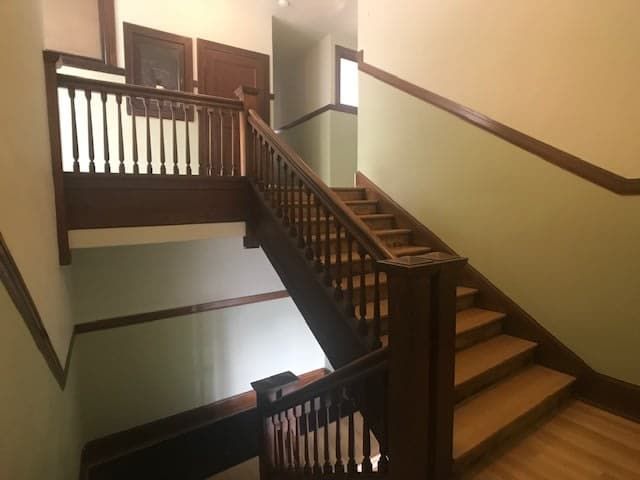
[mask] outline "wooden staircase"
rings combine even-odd
[[[576,378],[535,364],[536,343],[502,333],[502,324],[505,314],[476,307],[478,290],[460,285],[456,289],[457,302],[456,329],[454,438],[453,447],[454,472],[460,473],[503,442],[523,431],[538,419],[550,413],[568,394]],[[378,201],[369,199],[365,188],[333,189],[350,209],[364,221],[395,256],[418,255],[432,251],[429,246],[414,243],[411,229],[398,227],[394,214],[383,211]],[[387,298],[386,277],[381,274],[380,285],[383,346],[388,344],[387,328],[390,321]],[[368,300],[373,294],[374,276],[369,272],[364,280]],[[367,305],[367,321],[373,320],[374,304],[372,300]],[[353,279],[355,289],[360,290],[360,275],[356,275]],[[331,242],[338,242],[334,234]]]

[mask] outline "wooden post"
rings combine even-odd
[[[452,469],[456,297],[457,277],[466,259],[441,253],[435,253],[422,256],[406,257],[378,262],[379,268],[387,274],[389,289],[390,334],[389,396],[388,400],[390,472],[392,478],[431,479],[450,478]]]
[[[64,185],[62,155],[60,128],[58,94],[57,77],[57,69],[61,61],[60,55],[56,52],[44,51],[43,54],[45,74],[45,83],[47,99],[47,107],[52,171],[54,190],[54,198],[56,213],[57,236],[59,251],[59,265],[68,265],[72,262],[68,236],[68,227],[66,217],[66,209],[64,195]]]
[[[273,437],[265,426],[265,417],[264,413],[267,406],[274,401],[281,398],[286,388],[295,385],[300,379],[290,371],[282,373],[251,383],[252,387],[256,393],[256,401],[258,420],[259,458],[260,480],[267,480],[272,477],[271,473],[275,464],[275,459],[271,458],[271,453],[274,449],[270,442]]]

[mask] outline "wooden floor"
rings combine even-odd
[[[572,401],[554,416],[517,442],[511,447],[464,476],[464,480],[539,480],[588,480],[592,479],[605,480],[640,480],[640,424],[618,417],[578,401]]]

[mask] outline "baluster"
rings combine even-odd
[[[80,172],[78,138],[76,115],[75,96],[75,88],[68,88],[68,94],[70,99],[71,109],[72,133],[72,148],[74,161],[73,166],[73,170],[75,174]]]
[[[347,314],[351,316],[355,316],[355,312],[354,285],[353,278],[354,274],[353,261],[353,238],[351,234],[346,230],[347,248],[347,262],[348,266],[347,271],[347,285],[346,306],[346,310]]]
[[[337,271],[335,279],[335,298],[340,301],[343,297],[342,283],[343,279],[342,258],[342,244],[341,233],[342,227],[338,220],[334,218],[335,223],[336,237],[336,247],[335,251],[336,261],[336,271]]]
[[[190,144],[189,127],[188,114],[188,110],[186,104],[182,102],[183,111],[184,115],[185,129],[185,148],[186,170],[186,174],[190,176],[192,173],[191,163]]]
[[[179,175],[178,159],[177,132],[176,122],[175,105],[173,101],[170,101],[170,106],[172,121],[172,131],[173,149],[172,153],[173,167],[173,175]]]
[[[305,186],[305,191],[307,200],[306,219],[307,220],[306,227],[306,258],[313,261],[313,249],[312,226],[312,208],[313,208],[311,191]]]
[[[345,471],[344,465],[342,461],[341,440],[342,397],[342,388],[337,389],[339,390],[333,392],[333,397],[334,411],[336,414],[335,450],[336,456],[336,460],[334,470],[336,474],[343,474]]]
[[[362,473],[372,473],[371,452],[371,446],[370,431],[369,424],[366,418],[366,415],[362,414],[363,422],[363,449],[364,457],[362,463]]]
[[[380,298],[380,278],[379,280],[380,273],[376,265],[374,263],[374,334],[374,347],[379,349],[382,345],[380,338],[381,336],[381,327]]]
[[[282,160],[279,154],[277,156],[277,210],[276,212],[278,217],[283,217],[282,198],[283,197],[282,192],[283,187],[282,180],[281,175],[282,177]]]
[[[90,162],[89,163],[89,173],[95,173],[94,151],[94,147],[93,126],[92,119],[91,102],[92,94],[91,90],[85,89],[85,95],[87,106],[87,115],[88,137],[88,154]]]
[[[290,417],[287,410],[282,413],[283,417],[283,430],[286,426],[286,434],[284,434],[286,455],[287,470],[292,471],[292,447],[291,430]]]
[[[275,469],[278,465],[278,461],[277,434],[277,429],[275,415],[268,417],[268,418],[271,423],[271,427],[272,437],[271,442],[272,452],[272,457],[271,468]]]
[[[220,124],[219,123],[220,137],[220,158],[219,175],[224,177],[224,159],[225,161],[224,152],[224,113],[222,109],[218,109],[219,114]]]
[[[387,397],[389,391],[388,388],[388,375],[385,373],[383,381],[382,396],[381,395],[382,402],[382,406],[381,410],[383,414],[379,436],[380,456],[377,470],[381,473],[388,473],[389,468],[388,431]]]
[[[271,148],[269,154],[270,158],[270,162],[269,173],[271,186],[270,190],[271,208],[277,208],[278,204],[278,198],[276,180],[276,172],[277,166],[274,157],[275,151]]]
[[[215,158],[217,154],[215,147],[216,136],[215,127],[215,120],[214,122],[215,114],[215,110],[213,109],[208,110],[209,120],[209,162],[208,169],[209,175],[214,176],[218,174],[215,167]]]
[[[198,120],[202,122],[202,126],[199,127],[197,131],[198,135],[198,145],[201,145],[200,139],[205,133],[207,137],[207,148],[203,151],[199,151],[198,156],[198,175],[206,175],[206,166],[205,153],[209,151],[209,139],[208,134],[209,130],[208,121],[208,115],[206,107],[194,107],[198,114]],[[202,131],[206,128],[206,132]]]
[[[257,181],[257,166],[259,155],[259,135],[256,130],[252,128],[253,136],[253,155],[252,170],[250,173]]]
[[[297,406],[292,409],[293,414],[294,428],[293,435],[294,441],[293,445],[294,461],[294,468],[296,472],[300,472],[300,463],[299,440],[299,417],[298,412],[301,407]]]
[[[149,112],[150,106],[150,102],[148,98],[143,98],[143,103],[145,111],[146,135],[146,155],[147,165],[146,174],[153,174],[152,159],[152,154],[150,122],[150,116]]]
[[[305,244],[304,235],[304,223],[303,225],[304,217],[304,212],[303,203],[304,199],[303,184],[302,180],[299,180],[298,185],[298,196],[299,200],[298,207],[298,244],[297,244],[299,248],[304,248]]]
[[[305,402],[302,413],[304,418],[303,428],[304,442],[304,467],[303,472],[305,476],[309,476],[312,471],[310,460],[309,447],[309,429],[310,423],[311,403],[313,400],[310,402]],[[307,409],[307,405],[309,406]]]
[[[360,304],[359,309],[360,319],[359,326],[360,330],[363,335],[367,335],[368,327],[366,317],[367,312],[366,289],[366,259],[367,253],[361,245],[358,245],[359,249],[358,250],[360,261]]]
[[[157,100],[158,106],[159,118],[159,122],[160,136],[159,134],[160,142],[160,153],[161,167],[160,171],[161,175],[166,175],[166,163],[165,144],[164,137],[163,116],[162,107],[160,101],[161,100]]]
[[[122,97],[119,93],[116,96],[116,101],[118,108],[118,140],[119,162],[119,173],[124,174],[125,170],[124,159],[125,161],[124,152],[123,129],[122,120],[122,108],[121,110],[122,102]]]
[[[105,173],[111,173],[110,164],[109,141],[108,136],[108,127],[106,106],[107,98],[107,92],[101,92],[102,109],[103,131],[103,138],[104,160],[104,169]]]
[[[231,176],[235,176],[236,154],[236,131],[235,122],[234,117],[235,119],[234,111],[232,110],[230,111],[231,127]]]
[[[289,224],[289,196],[288,181],[289,177],[288,172],[288,166],[286,161],[283,166],[284,170],[284,191],[283,214],[283,224],[287,227]]]
[[[331,217],[328,209],[324,207],[325,221],[325,228],[324,251],[324,256],[325,270],[324,281],[327,286],[332,286],[331,263],[331,250],[330,245],[331,241],[330,237]]]
[[[295,174],[292,167],[290,174],[291,186],[290,194],[291,196],[290,227],[290,235],[294,237],[297,235],[297,225],[296,208],[300,206],[296,206],[296,187]]]
[[[321,475],[322,471],[319,461],[319,441],[318,437],[319,423],[319,419],[320,399],[315,397],[312,401],[315,422],[314,435],[314,460],[313,471],[314,475]]]
[[[284,451],[282,447],[282,432],[280,418],[280,413],[273,415],[274,431],[275,445],[275,449],[276,457],[274,466],[276,470],[282,469],[284,464]]]
[[[357,463],[355,457],[355,425],[354,418],[355,402],[351,401],[349,403],[348,426],[348,453],[347,472],[354,475],[357,471]]]
[[[324,447],[324,455],[323,474],[331,474],[333,470],[330,460],[329,432],[330,416],[330,409],[331,403],[329,399],[325,394],[321,398],[322,402],[324,419],[324,429],[323,433]]]
[[[321,229],[322,225],[321,218],[321,207],[319,199],[316,195],[315,197],[316,215],[316,250],[315,254],[316,258],[315,262],[316,270],[321,273],[323,267],[322,260],[321,237]]]
[[[139,174],[138,156],[137,129],[135,112],[134,107],[134,97],[130,96],[128,97],[131,111],[132,138],[132,146],[133,168],[133,174]]]

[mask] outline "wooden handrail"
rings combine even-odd
[[[372,234],[367,226],[351,209],[347,207],[337,194],[326,185],[320,178],[294,150],[264,122],[257,112],[250,109],[248,121],[270,143],[295,171],[311,191],[340,223],[346,228],[356,241],[366,249],[369,255],[376,260],[396,258],[377,236]]]
[[[379,371],[385,371],[388,367],[388,363],[389,351],[387,347],[372,352],[321,378],[271,403],[264,413],[267,416],[292,408],[318,396],[326,392],[357,381],[370,376]]]
[[[143,86],[104,81],[62,74],[57,74],[57,82],[59,87],[66,88],[73,88],[79,90],[90,90],[94,92],[102,92],[112,94],[118,94],[142,98],[159,99],[170,101],[188,102],[191,105],[209,107],[221,107],[226,109],[242,111],[243,107],[242,102],[238,100],[200,94],[191,93],[173,90],[159,89]]]

